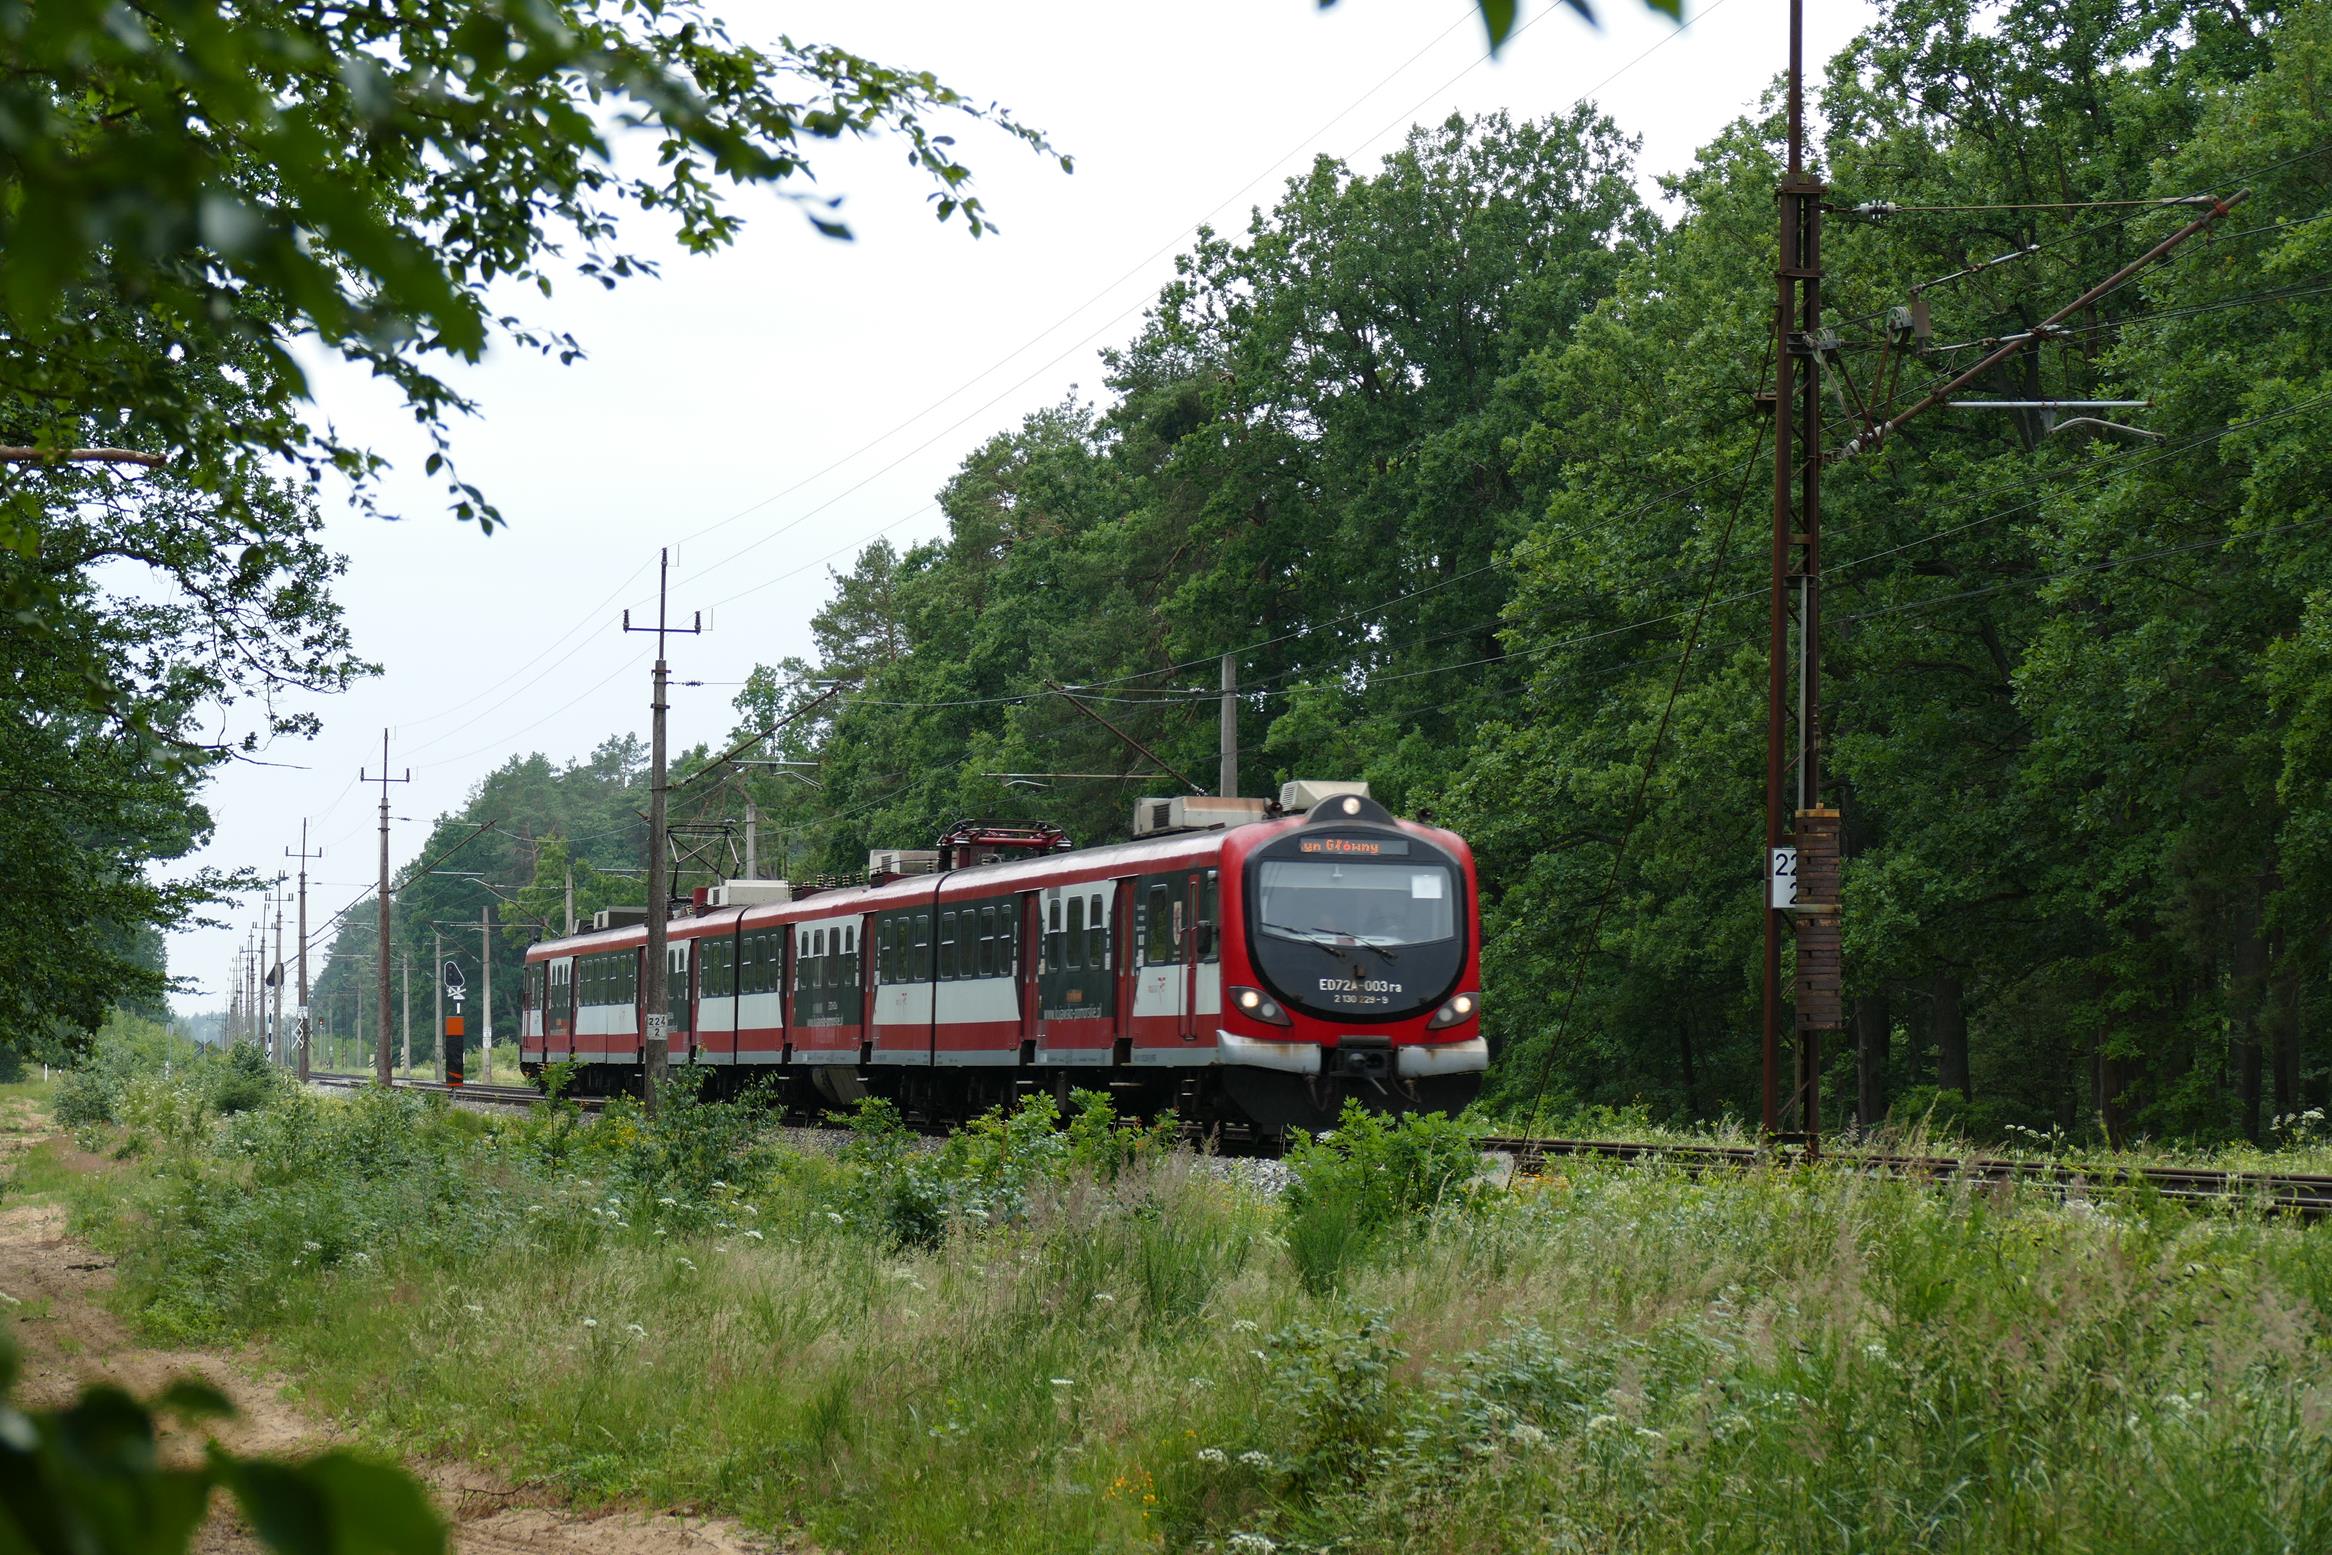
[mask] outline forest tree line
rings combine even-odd
[[[1770,99],[1641,197],[1634,145],[1596,110],[1421,125],[1376,169],[1319,160],[1237,233],[1203,232],[1109,368],[1104,394],[1050,406],[968,454],[941,494],[943,536],[860,552],[812,623],[814,654],[764,666],[738,699],[735,738],[779,725],[758,753],[805,764],[816,786],[765,768],[709,771],[679,801],[680,818],[758,817],[768,874],[855,870],[869,845],[920,845],[957,818],[1053,819],[1087,842],[1123,836],[1134,797],[1180,786],[1072,702],[1061,686],[1203,786],[1215,768],[1217,658],[1236,656],[1246,793],[1298,776],[1366,778],[1397,811],[1431,814],[1472,840],[1482,872],[1495,1105],[1638,1104],[1679,1119],[1755,1108],[1769,445],[1756,391],[1769,381],[1779,116]],[[2147,400],[2083,425],[2071,413],[1933,412],[1897,441],[1826,472],[1828,795],[1847,815],[1846,932],[1852,1039],[1830,1055],[1831,1124],[1946,1108],[1977,1127],[2231,1138],[2327,1099],[2332,903],[2332,511],[2326,461],[2332,21],[2323,7],[1901,1],[1833,62],[1817,93],[1836,445],[1857,394],[1902,405],[2192,219],[2181,197],[2250,191],[2235,213],[1968,392],[1981,398]],[[535,757],[499,771],[431,849],[491,814],[528,832],[492,865],[541,899],[551,835],[636,862],[638,838],[551,795],[604,788],[637,813],[639,775],[602,754],[558,773]],[[1886,346],[1916,292],[1932,331]]]

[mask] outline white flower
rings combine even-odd
[[[837,1225],[844,1224],[844,1218],[840,1213],[829,1210],[826,1213],[827,1218],[833,1223]]]
[[[682,1266],[692,1271],[698,1267],[690,1259],[684,1255],[678,1257],[676,1261]]]
[[[1189,1386],[1194,1389],[1201,1390],[1213,1387],[1213,1382],[1211,1378],[1203,1376],[1197,1376],[1189,1379]]]
[[[463,1309],[473,1315],[484,1316],[485,1309],[482,1305],[474,1303],[465,1303]]]
[[[652,1229],[652,1236],[660,1238],[667,1236],[667,1230],[662,1227],[657,1227]]]
[[[1238,1460],[1241,1464],[1259,1471],[1269,1471],[1272,1465],[1269,1455],[1259,1450],[1251,1450],[1240,1453]]]
[[[1065,1377],[1055,1377],[1050,1379],[1051,1385],[1056,1388],[1068,1388],[1073,1386],[1073,1380]]]
[[[1587,1424],[1588,1431],[1596,1431],[1618,1425],[1618,1419],[1616,1415],[1608,1414],[1600,1414],[1590,1418]]]
[[[747,1238],[757,1241],[765,1240],[763,1233],[756,1229],[749,1228],[741,1234]]]
[[[587,1328],[595,1328],[599,1325],[597,1318],[587,1317],[582,1318],[582,1325]]]
[[[1094,1303],[1109,1305],[1114,1305],[1116,1298],[1111,1292],[1095,1292],[1091,1298]]]
[[[1233,1320],[1231,1327],[1234,1332],[1248,1333],[1255,1332],[1258,1326],[1254,1321],[1243,1318]]]
[[[642,1325],[636,1322],[625,1325],[627,1332],[636,1337],[645,1337],[646,1331]]]
[[[745,1204],[741,1206],[743,1212],[748,1215],[758,1216],[758,1210],[756,1206],[751,1204]]]
[[[1199,1462],[1212,1466],[1221,1466],[1227,1464],[1228,1458],[1222,1449],[1210,1446],[1200,1449],[1196,1455]]]
[[[711,1187],[717,1190],[726,1190],[730,1185],[724,1180],[717,1179],[712,1182]]]
[[[666,1207],[676,1207],[678,1202],[676,1198],[668,1196],[663,1197],[659,1197],[656,1202],[661,1206]]]
[[[538,1203],[528,1205],[525,1212],[529,1214],[542,1213],[545,1207]]]
[[[321,1244],[312,1240],[307,1240],[302,1243],[303,1251],[312,1254],[320,1253],[323,1249]]]
[[[1233,1533],[1225,1545],[1226,1555],[1273,1555],[1278,1547],[1275,1541],[1260,1533],[1242,1531]]]

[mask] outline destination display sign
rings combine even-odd
[[[1407,839],[1368,837],[1302,836],[1298,842],[1298,852],[1307,855],[1374,857],[1405,856],[1410,852]]]

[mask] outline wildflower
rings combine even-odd
[[[303,1250],[310,1254],[320,1253],[323,1249],[321,1244],[312,1240],[307,1240],[302,1243]]]
[[[1073,1380],[1065,1377],[1055,1377],[1049,1380],[1054,1388],[1068,1388],[1073,1386]]]
[[[1092,1302],[1099,1304],[1114,1305],[1116,1298],[1111,1292],[1095,1292],[1091,1298]]]
[[[484,1315],[485,1309],[482,1305],[474,1303],[465,1303],[463,1309],[468,1313],[479,1316]]]
[[[749,1228],[742,1233],[746,1237],[758,1242],[765,1240],[763,1233],[756,1229]]]
[[[677,1263],[693,1272],[697,1267],[690,1258],[684,1255],[677,1258]]]
[[[756,1206],[748,1203],[741,1206],[743,1212],[748,1215],[758,1216],[758,1210]]]
[[[1213,1387],[1213,1379],[1203,1376],[1197,1376],[1189,1379],[1189,1386],[1194,1389],[1201,1390]]]
[[[1241,1531],[1232,1534],[1224,1546],[1227,1555],[1273,1555],[1278,1547],[1275,1541],[1260,1533]]]
[[[1196,1455],[1199,1462],[1212,1466],[1223,1466],[1229,1461],[1227,1455],[1222,1449],[1210,1446],[1200,1449]]]
[[[678,1201],[675,1197],[667,1196],[657,1198],[657,1203],[661,1206],[669,1208],[672,1207],[677,1207]]]
[[[582,1318],[582,1325],[587,1328],[595,1328],[599,1326],[597,1318],[587,1317]]]
[[[1256,1470],[1266,1472],[1272,1468],[1272,1462],[1268,1454],[1258,1450],[1248,1450],[1240,1454],[1238,1461],[1243,1465]]]
[[[626,1325],[627,1332],[636,1337],[645,1337],[646,1331],[643,1325],[635,1322]]]
[[[844,1224],[844,1218],[840,1213],[830,1210],[826,1212],[826,1217],[833,1223],[837,1225]]]
[[[657,1227],[652,1229],[652,1236],[660,1238],[667,1236],[667,1232],[665,1228],[661,1227]]]
[[[1617,1416],[1612,1414],[1600,1414],[1590,1418],[1587,1424],[1587,1429],[1591,1432],[1608,1428],[1618,1424]]]
[[[1249,1333],[1257,1331],[1258,1326],[1253,1320],[1241,1318],[1233,1321],[1231,1327],[1234,1332]]]
[[[716,1179],[712,1182],[711,1187],[716,1190],[725,1190],[729,1188],[729,1184],[724,1180]]]
[[[713,1250],[717,1253],[726,1253],[728,1248],[726,1243],[715,1243]]]
[[[1662,1443],[1666,1440],[1664,1434],[1657,1430],[1640,1426],[1635,1429],[1635,1435],[1639,1438]]]

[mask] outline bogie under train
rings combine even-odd
[[[716,1091],[768,1081],[787,1107],[812,1112],[881,1095],[915,1116],[958,1119],[1033,1093],[1105,1088],[1124,1111],[1269,1132],[1330,1124],[1348,1097],[1387,1111],[1456,1111],[1477,1094],[1488,1055],[1480,1024],[1479,917],[1472,854],[1454,833],[1391,816],[1358,785],[1289,784],[1280,806],[1240,800],[1144,801],[1143,817],[1162,822],[1128,843],[1074,851],[1053,828],[960,827],[925,854],[875,854],[867,884],[823,889],[744,880],[708,893],[668,925],[669,1062],[705,1068]],[[588,1092],[636,1089],[642,1058],[645,923],[602,916],[601,928],[533,945],[526,954],[523,1067],[569,1061]]]

